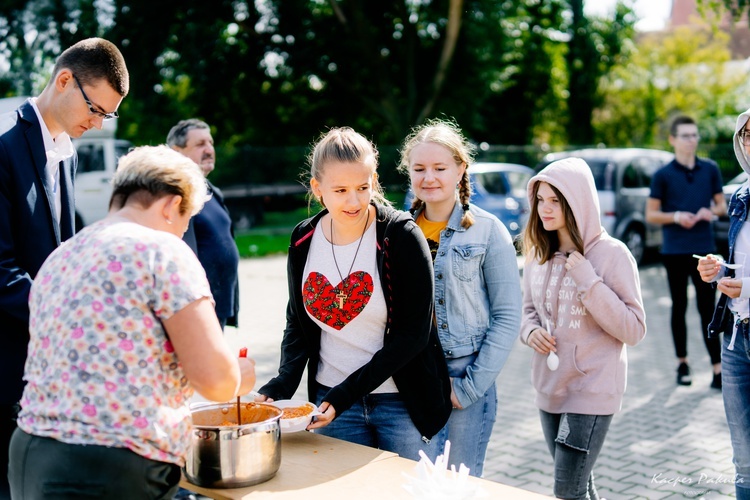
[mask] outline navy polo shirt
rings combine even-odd
[[[710,159],[696,158],[694,169],[689,169],[674,160],[657,171],[652,177],[650,197],[661,201],[661,211],[668,213],[678,211],[696,213],[703,207],[710,208],[714,195],[723,192],[723,183],[718,165]],[[689,230],[676,224],[663,224],[663,240],[661,250],[661,254],[689,254],[698,253],[703,254],[716,251],[712,223],[705,221],[700,221]]]

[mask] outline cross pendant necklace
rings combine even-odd
[[[335,266],[341,280],[341,286],[342,288],[335,296],[338,303],[338,308],[343,309],[345,303],[348,299],[349,293],[347,293],[348,283],[342,275],[337,262],[334,247],[333,216],[330,220],[331,248],[332,254]],[[368,206],[365,224],[350,267],[346,277],[346,280],[349,280],[355,262],[364,236],[369,222],[369,206]]]
[[[338,301],[338,308],[343,309],[344,304],[347,298],[348,298],[347,294],[342,291],[338,293],[337,292],[336,297]]]

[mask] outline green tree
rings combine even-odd
[[[166,0],[156,3],[144,0],[0,0],[0,61],[10,61],[11,71],[0,82],[0,93],[31,93],[61,48],[80,39],[97,35],[110,39],[122,49],[131,74],[131,92],[122,105],[118,134],[138,144],[163,142],[169,128],[180,118],[199,117],[212,125],[217,143],[231,159],[223,163],[252,181],[266,181],[289,172],[278,165],[291,163],[285,158],[249,166],[243,148],[310,144],[326,127],[349,125],[373,138],[380,146],[397,145],[412,126],[431,116],[453,116],[473,140],[498,144],[563,143],[573,125],[586,120],[594,103],[588,90],[618,53],[615,45],[629,34],[626,14],[609,21],[593,19],[573,25],[569,0],[384,0],[378,3],[364,0],[216,0],[212,2]],[[304,158],[295,150],[292,165],[298,171]],[[568,92],[568,83],[575,82],[577,91]],[[575,108],[575,118],[569,118],[569,108]]]
[[[592,123],[592,117],[595,109],[599,106],[603,97],[599,90],[599,81],[619,60],[624,47],[629,47],[627,41],[633,39],[635,18],[631,9],[621,2],[616,5],[614,18],[610,21],[597,18],[587,19],[583,11],[583,0],[570,0],[571,21],[567,31],[570,37],[568,44],[567,60],[569,80],[568,91],[568,110],[569,116],[568,139],[571,144],[592,144],[594,139],[594,129]]]
[[[73,2],[61,0],[1,0],[0,5],[0,63],[5,62],[9,65],[8,71],[0,75],[0,97],[8,95],[30,95],[39,93],[49,78],[49,73],[57,56],[61,50],[84,38],[92,36],[100,36],[103,32],[99,25],[98,9],[95,5],[95,0],[80,0]]]
[[[696,2],[698,9],[705,17],[707,13],[712,12],[720,17],[729,12],[735,20],[739,20],[744,12],[750,11],[750,0],[696,0]]]
[[[534,126],[540,122],[540,117],[552,108],[559,110],[560,96],[553,93],[553,84],[556,74],[553,61],[555,57],[556,48],[560,45],[558,28],[562,22],[564,6],[561,2],[518,2],[517,7],[495,20],[502,28],[502,37],[498,39],[498,45],[478,75],[480,79],[477,86],[482,91],[477,94],[481,103],[475,112],[479,122],[470,131],[476,140],[493,144],[527,144],[533,142],[535,133]],[[487,37],[491,34],[473,29],[469,36],[472,44],[478,43],[474,39]],[[550,129],[543,126],[541,131],[548,143]],[[553,125],[562,117],[556,114],[548,125]],[[560,61],[558,57],[558,69],[566,70],[560,67]],[[558,132],[564,133],[564,128],[558,128]]]
[[[669,32],[645,37],[641,40],[627,63],[615,66],[604,79],[600,90],[606,97],[601,107],[597,110],[594,119],[597,140],[613,145],[652,145],[666,142],[668,122],[677,113],[686,113],[698,120],[703,134],[710,139],[731,135],[733,118],[736,114],[737,91],[745,77],[739,72],[733,72],[729,63],[728,35],[717,30],[682,27]]]

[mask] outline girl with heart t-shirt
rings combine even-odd
[[[377,179],[377,151],[370,141],[350,128],[334,128],[321,137],[309,158],[311,195],[325,208],[315,216],[301,222],[293,231],[288,259],[289,300],[279,374],[260,389],[259,401],[292,398],[307,367],[309,399],[318,404],[321,412],[307,429],[334,437],[398,453],[403,457],[419,460],[421,449],[433,460],[442,452],[445,436],[443,429],[451,411],[449,375],[433,320],[434,286],[430,253],[427,243],[409,214],[393,209],[383,195]]]

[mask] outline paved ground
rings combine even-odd
[[[640,345],[629,349],[630,371],[623,410],[614,419],[596,468],[599,494],[609,500],[626,499],[728,498],[734,496],[733,473],[730,442],[720,392],[709,388],[711,377],[710,363],[699,333],[698,320],[693,301],[689,315],[689,349],[694,381],[692,387],[678,387],[675,383],[676,364],[669,326],[669,310],[671,303],[666,286],[666,275],[660,264],[642,267],[640,275],[647,314],[648,335]],[[544,442],[530,382],[530,349],[517,343],[498,380],[500,408],[485,466],[485,478],[548,495],[552,492],[551,459]],[[239,329],[227,328],[226,336],[234,348],[246,345],[257,363],[258,387],[277,372],[286,301],[285,257],[241,260],[241,313]],[[301,390],[297,397],[305,397]]]

